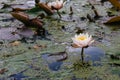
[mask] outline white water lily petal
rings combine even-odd
[[[88,46],[94,42],[94,39],[93,41],[92,36],[87,33],[85,35],[84,33],[82,34],[80,33],[79,35],[75,35],[72,39],[74,44],[75,44],[80,47],[84,47]]]
[[[51,2],[47,4],[49,8],[50,7],[52,10],[52,7],[57,10],[61,9],[65,3],[64,4],[63,0],[57,0],[53,2]]]

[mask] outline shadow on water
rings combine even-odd
[[[49,69],[53,71],[57,71],[61,69],[60,68],[63,63],[62,61],[66,59],[67,59],[67,54],[64,52],[58,52],[60,53],[49,54],[51,53],[46,53],[42,55],[42,58],[45,59],[45,60],[48,65]]]
[[[17,80],[22,80],[28,78],[28,76],[25,76],[23,73],[29,69],[26,69],[16,74],[13,74],[9,76],[10,79]]]

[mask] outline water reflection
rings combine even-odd
[[[102,58],[104,58],[105,55],[105,52],[101,49],[97,47],[88,47],[88,48],[85,48],[85,51],[84,54],[85,54],[85,61],[92,61],[94,66],[100,65],[100,63],[96,63],[96,62],[100,62],[102,60]],[[81,48],[73,48],[73,47],[68,47],[68,50],[70,53],[73,53],[71,56],[73,55],[74,57],[76,57],[80,55],[80,52],[81,52]],[[75,53],[76,53],[76,54]],[[75,54],[75,55],[74,55]]]
[[[59,52],[54,54],[50,53],[46,53],[42,55],[42,57],[46,62],[50,70],[55,71],[61,70],[60,69],[61,65],[63,64],[62,60],[68,59],[66,58],[67,56],[66,52]],[[87,47],[89,48],[85,48],[85,53],[84,51],[85,57],[85,61],[89,61],[93,62],[93,66],[100,66],[101,65],[101,61],[104,57],[105,56],[105,52],[101,49],[97,47]],[[78,58],[78,55],[80,58],[79,54],[80,55],[79,53],[81,52],[81,48],[77,48],[69,47],[67,49],[68,53],[71,53],[70,57],[71,56],[75,58]],[[75,56],[74,54],[75,52]]]

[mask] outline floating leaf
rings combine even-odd
[[[12,41],[21,39],[21,37],[17,34],[13,34],[14,31],[15,33],[16,28],[1,28],[0,31],[0,40],[8,40]]]
[[[114,16],[112,17],[107,17],[103,23],[106,24],[114,23],[115,22],[119,22],[120,20],[120,16]]]
[[[0,70],[0,74],[3,74],[8,70],[5,68],[1,69]]]
[[[28,6],[23,4],[13,4],[12,3],[11,8],[13,8],[13,10],[23,11],[32,9],[28,7],[30,6]]]
[[[33,49],[37,50],[48,47],[45,45],[35,45],[34,44]]]
[[[9,44],[12,46],[16,46],[20,45],[20,41],[15,41]]]
[[[50,9],[46,4],[42,3],[40,3],[36,4],[48,14],[50,15],[53,14],[53,10]]]
[[[120,9],[120,4],[119,0],[109,0],[109,1],[116,9]]]
[[[57,62],[55,61],[61,61],[66,60],[68,56],[66,52],[65,51],[63,52],[50,53],[44,54],[42,55],[45,60],[46,58],[48,62],[55,62],[53,61]]]
[[[58,71],[59,70],[61,65],[62,65],[63,62],[61,62],[67,59],[67,57],[68,57],[66,52],[64,50],[63,52],[51,53],[50,54],[48,53],[42,55],[42,58],[46,60],[48,64],[49,69],[54,71]]]
[[[34,31],[28,28],[21,28],[23,29],[19,29],[15,32],[18,32],[16,33],[24,37],[30,37],[34,35]]]
[[[11,14],[12,16],[25,24],[29,24],[29,17],[26,13],[19,11],[13,11],[15,12],[11,12]]]
[[[29,19],[29,17],[26,13],[19,11],[14,11],[16,12],[11,12],[11,15],[15,18],[22,22],[27,26],[25,27],[31,27],[29,26],[36,27],[42,28],[42,21],[41,20],[37,18]]]
[[[35,26],[39,28],[42,28],[42,21],[41,20],[37,18],[34,18],[30,20],[30,24],[31,26]]]

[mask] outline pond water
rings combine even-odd
[[[104,59],[105,55],[104,51],[103,51],[100,49],[96,47],[90,47],[84,50],[86,51],[84,52],[87,57],[85,57],[85,61],[92,61],[92,65],[95,66],[99,66],[102,64],[100,63],[102,59]],[[44,58],[47,63],[50,70],[57,71],[59,70],[61,66],[64,62],[62,61],[58,61],[57,62],[58,58],[53,58],[53,56],[56,57],[56,55],[55,55],[51,56],[48,56],[52,53],[47,53],[45,54],[42,55],[43,60]],[[71,47],[67,50],[71,53],[75,53],[74,52],[78,53],[81,52],[81,49],[79,48],[76,49]],[[80,55],[81,54],[71,54],[71,56],[76,57]],[[57,56],[59,56],[59,59],[61,55],[58,55]],[[99,62],[99,63],[95,63],[95,62]]]
[[[95,14],[91,7],[92,7],[88,1],[88,0],[66,0],[66,4],[59,11],[62,17],[56,12],[52,15],[48,15],[44,10],[36,8],[35,9],[33,5],[35,0],[0,0],[0,80],[21,80],[25,79],[26,80],[119,80],[120,78],[120,34],[120,24],[105,25],[103,23],[109,11],[113,15],[119,15],[119,11],[111,8],[112,5],[107,0],[103,5],[97,0],[89,0],[96,10],[100,16],[99,18],[95,18]],[[76,34],[83,33],[88,33],[92,35],[95,42],[90,46],[84,50],[84,60],[90,64],[89,66],[80,66],[80,62],[81,56],[80,57],[81,48],[75,48],[71,46],[72,42],[71,38]],[[19,13],[23,15],[27,21],[27,15],[29,15],[30,20],[29,24],[23,21],[19,21],[10,14],[12,10],[11,6],[12,7],[17,7],[26,9],[31,8],[33,9],[22,11],[27,14]],[[39,22],[36,18],[33,22],[31,21],[39,15],[43,15],[40,17],[41,21]],[[36,30],[36,24],[40,26],[42,23],[42,28],[40,27],[40,30]],[[51,0],[42,0],[42,2],[53,1]],[[23,28],[26,26],[24,24],[28,25],[27,28]],[[16,17],[21,19],[22,18],[19,16]],[[36,22],[35,25],[31,23]],[[36,35],[36,31],[37,33],[39,35]],[[31,2],[28,1],[33,1]]]

